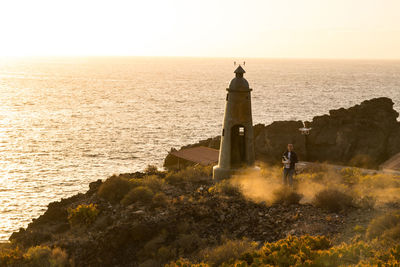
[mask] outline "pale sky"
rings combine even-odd
[[[93,55],[106,56],[190,56],[223,57],[311,58],[373,58],[400,59],[400,0],[218,0],[154,0],[130,1],[108,0],[0,0],[0,56],[89,56]]]

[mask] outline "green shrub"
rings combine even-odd
[[[353,227],[353,231],[357,233],[365,233],[366,229],[362,226],[361,225],[357,225]]]
[[[202,262],[203,263],[198,263],[198,264],[190,262],[189,260],[182,258],[178,259],[178,260],[165,265],[165,267],[209,267],[211,266],[207,264]],[[237,267],[239,267],[238,265]]]
[[[160,192],[159,192],[155,194],[152,200],[152,203],[153,207],[166,207],[168,204],[168,198],[164,193]]]
[[[208,263],[202,263],[198,265],[187,260],[181,259],[165,266],[172,267],[210,266],[208,264],[213,266],[234,267],[245,267],[278,266],[287,267],[292,266],[303,267],[307,266],[312,267],[327,266],[325,267],[348,266],[400,266],[400,245],[397,244],[389,246],[373,243],[366,243],[361,241],[348,244],[344,243],[333,247],[329,238],[322,236],[305,236],[298,237],[291,236],[274,242],[267,242],[259,250],[254,246],[246,246],[242,249],[233,249],[237,246],[224,244],[213,249],[206,249],[202,255],[204,259],[208,259]],[[211,255],[206,253],[211,250]]]
[[[157,192],[162,191],[165,186],[165,184],[164,180],[155,175],[151,175],[149,176],[145,176],[142,181],[142,185],[145,186],[146,186],[154,192]]]
[[[287,205],[298,204],[302,197],[303,196],[292,189],[293,188],[283,186],[273,191],[273,201],[271,201],[275,204],[282,204]]]
[[[350,185],[354,185],[358,183],[359,183],[360,178],[362,175],[361,170],[356,168],[347,167],[340,170],[340,174],[342,178],[342,182],[345,184]]]
[[[117,176],[113,176],[109,178],[99,187],[99,188],[98,192],[99,196],[113,203],[119,203],[124,196],[128,193],[131,188],[131,184],[127,179],[118,177]]]
[[[373,209],[375,205],[377,199],[371,196],[362,196],[364,197],[360,197],[354,200],[354,204],[358,207],[364,209]]]
[[[131,233],[130,234],[132,238],[132,240],[141,242],[149,240],[153,235],[154,233],[150,227],[144,223],[142,223],[136,222],[138,223],[133,223],[130,230],[131,230]]]
[[[302,182],[314,182],[319,183],[323,182],[323,181],[327,174],[322,172],[308,173],[310,172],[305,172],[296,175],[296,179],[299,183]]]
[[[130,187],[130,189],[140,186],[144,185],[143,184],[143,179],[141,178],[131,178],[133,179],[129,179]]]
[[[331,248],[331,243],[329,239],[323,236],[314,237],[306,235],[307,236],[297,237],[290,236],[285,239],[280,240],[276,242],[270,243],[265,243],[259,252],[253,257],[253,261],[257,261],[257,259],[261,258],[262,262],[274,266],[298,266],[298,264],[303,262],[312,258],[313,251],[324,250]]]
[[[220,266],[224,263],[232,263],[236,260],[243,254],[251,251],[256,248],[256,243],[245,239],[241,240],[229,240],[225,241],[222,245],[217,246],[213,248],[208,248],[204,250],[200,253],[206,261],[206,262],[212,266]]]
[[[19,247],[13,248],[8,248],[1,247],[0,250],[0,266],[21,266],[23,261],[23,253]]]
[[[210,180],[212,173],[212,167],[210,166],[190,166],[185,169],[177,171],[172,171],[167,174],[165,178],[166,181],[171,184],[176,185],[189,182],[192,183],[201,183],[206,181],[210,181]]]
[[[184,254],[192,253],[199,249],[202,245],[204,241],[200,238],[198,234],[194,233],[189,233],[187,234],[180,234],[175,241],[174,244],[178,249],[179,253]]]
[[[382,236],[386,231],[386,236],[388,236],[388,231],[399,226],[400,222],[400,216],[396,214],[386,214],[372,220],[368,226],[366,234],[367,238],[371,239]],[[395,231],[397,230],[393,230],[391,231]]]
[[[389,240],[396,241],[400,240],[400,221],[398,224],[393,227],[385,231],[382,236],[385,239]]]
[[[314,202],[317,207],[327,210],[331,212],[337,212],[348,209],[348,208],[353,206],[353,198],[349,195],[336,189],[324,189],[315,195],[315,197]]]
[[[158,259],[162,262],[167,262],[167,261],[172,259],[176,257],[176,249],[171,247],[163,246],[161,246],[157,251],[157,259]]]
[[[140,202],[144,204],[149,204],[151,201],[153,197],[153,192],[146,186],[139,186],[130,190],[121,201],[121,204],[126,206],[137,202]]]
[[[400,180],[398,176],[391,174],[387,174],[379,173],[377,174],[373,174],[365,175],[361,177],[360,182],[363,186],[376,190],[376,189],[391,188],[396,188],[400,187]]]
[[[28,250],[24,255],[24,257],[28,263],[28,266],[37,267],[62,267],[68,265],[68,257],[66,253],[62,250],[60,248],[56,248],[52,249],[46,246],[35,246],[37,247],[32,247],[28,249]]]
[[[71,225],[89,225],[93,223],[96,219],[98,214],[99,214],[99,210],[97,209],[97,205],[93,205],[92,203],[88,205],[84,204],[80,205],[74,209],[68,209],[68,221],[69,221]]]
[[[138,258],[145,260],[156,257],[157,252],[160,247],[165,243],[167,237],[167,233],[166,231],[162,231],[149,240],[137,254]]]
[[[154,175],[158,173],[158,169],[157,166],[153,165],[147,165],[147,166],[144,171],[147,175]]]
[[[239,185],[233,184],[232,183],[230,180],[223,180],[213,185],[215,186],[210,187],[208,191],[213,194],[220,194],[228,196],[237,196],[241,195],[241,193]]]
[[[369,155],[363,154],[358,154],[351,159],[349,163],[352,166],[354,166],[362,168],[373,168],[377,167],[377,165],[376,161],[372,159]]]

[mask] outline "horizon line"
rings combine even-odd
[[[18,59],[49,58],[131,58],[179,58],[208,59],[234,59],[247,60],[256,59],[279,60],[364,60],[399,61],[400,58],[374,58],[350,57],[346,58],[324,57],[256,57],[252,56],[248,57],[242,56],[190,56],[174,55],[170,56],[162,55],[152,55],[154,56],[146,55],[84,55],[80,55],[35,55],[19,56],[11,55],[13,56],[4,55],[0,55],[0,58],[13,59]]]

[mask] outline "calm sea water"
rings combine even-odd
[[[171,147],[177,147],[220,134],[225,100],[226,88],[233,77],[233,60],[227,59],[161,58],[37,58],[33,59],[0,59],[0,240],[8,239],[9,235],[20,227],[26,227],[29,222],[43,212],[48,203],[87,190],[89,182],[106,178],[111,174],[137,171],[150,164],[161,166],[163,159]],[[387,96],[394,100],[396,109],[400,111],[400,61],[285,60],[252,59],[246,62],[246,76],[252,88],[253,117],[254,123],[269,123],[275,120],[286,120],[290,119],[309,120],[315,115],[325,114],[330,109],[351,106],[372,97]]]

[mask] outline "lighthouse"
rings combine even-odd
[[[227,90],[226,102],[221,139],[218,162],[218,165],[213,167],[213,178],[217,180],[228,178],[236,171],[248,167],[253,167],[255,163],[253,126],[252,122],[251,99],[251,90],[247,81],[243,76],[246,71],[239,65],[237,69],[234,72],[236,77],[232,79]]]

